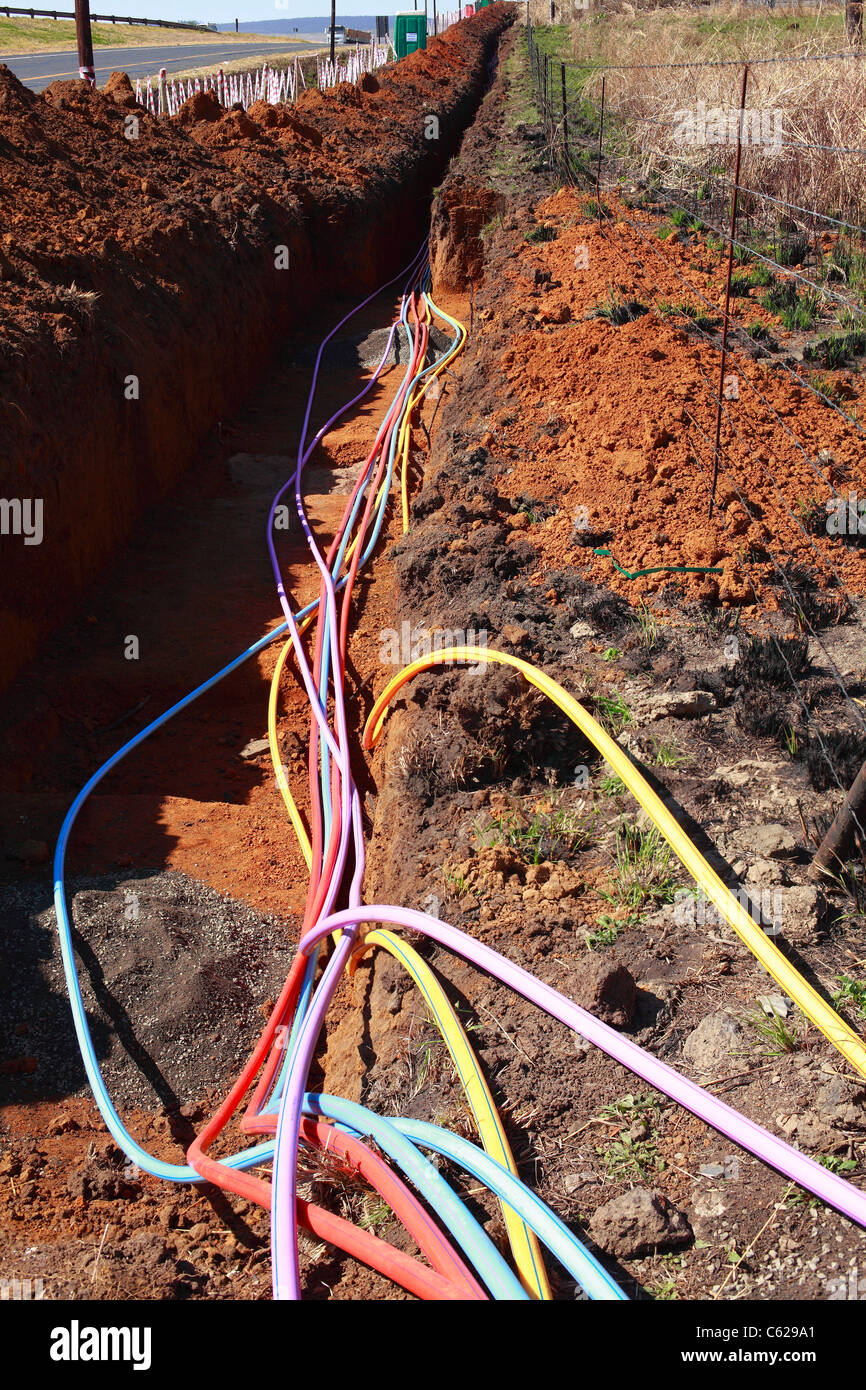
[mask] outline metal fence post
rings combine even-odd
[[[567,103],[565,63],[560,63],[561,77],[562,115],[563,141],[563,155],[565,168],[568,169],[569,165],[568,136]]]
[[[596,171],[596,197],[598,221],[600,230],[602,223],[602,217],[600,191],[600,170],[603,146],[603,134],[605,110],[606,84],[606,74],[602,73],[601,103],[599,127],[599,138]]]
[[[719,466],[720,448],[720,435],[729,323],[729,309],[737,215],[744,111],[749,68],[747,63],[743,71],[737,133],[737,139],[728,254],[722,340],[715,433],[712,482],[708,516],[712,517]]]

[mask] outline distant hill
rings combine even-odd
[[[294,17],[290,16],[279,19],[247,22],[241,21],[238,26],[240,32],[252,32],[266,34],[290,35],[294,33],[317,35],[324,34],[330,22],[329,18],[321,13],[315,16]],[[336,23],[353,29],[368,30],[375,34],[375,15],[342,15],[338,13],[336,17]],[[216,26],[220,32],[234,32],[234,23],[223,23]],[[389,18],[389,32],[393,33],[393,13]]]

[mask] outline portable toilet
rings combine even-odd
[[[427,21],[424,12],[414,11],[395,14],[394,23],[394,47],[398,60],[419,49],[426,49],[427,43]]]

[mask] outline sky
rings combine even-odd
[[[190,20],[207,23],[232,23],[237,17],[242,23],[261,20],[290,20],[294,17],[308,17],[317,14],[322,17],[316,31],[323,31],[330,21],[330,6],[327,0],[266,0],[136,0],[131,0],[130,11],[136,16],[175,20]],[[337,0],[338,18],[375,13],[392,14],[399,9],[411,10],[415,7],[412,0],[404,5],[395,5],[394,0],[390,0],[379,8],[368,0]],[[91,10],[99,13],[108,12],[99,0],[91,0]],[[423,10],[423,0],[417,6]]]

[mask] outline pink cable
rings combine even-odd
[[[318,940],[339,929],[368,921],[393,923],[432,938],[489,973],[577,1033],[708,1124],[857,1223],[866,1228],[866,1194],[732,1108],[517,965],[455,927],[412,909],[364,904],[321,920],[305,937],[301,949],[306,954]]]

